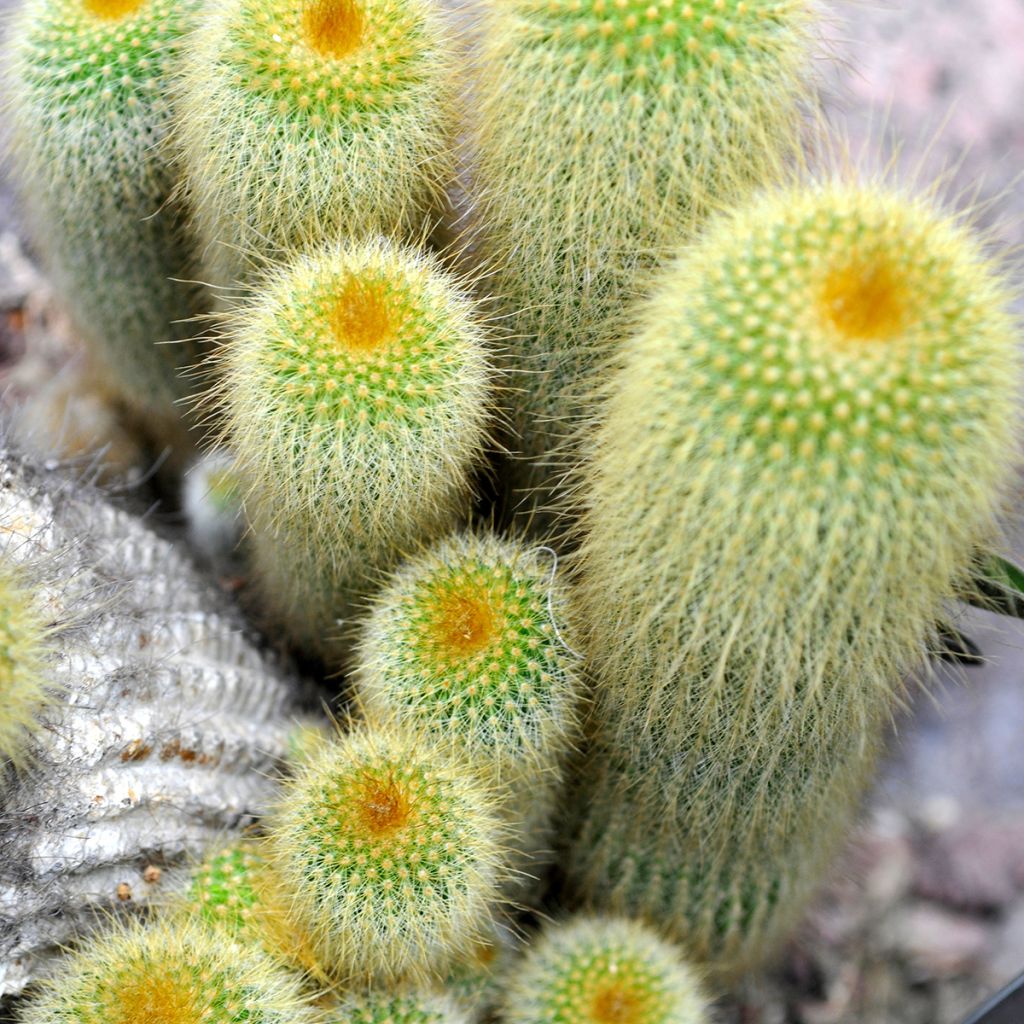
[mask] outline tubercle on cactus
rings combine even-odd
[[[146,928],[138,924],[121,927],[90,940],[63,962],[60,974],[45,983],[41,992],[28,1004],[23,1015],[24,1024],[162,1024],[243,1024],[313,1024],[316,1020],[294,977],[264,954],[231,942],[199,925],[165,922]]]
[[[697,245],[664,273],[608,387],[614,389],[580,486],[585,531],[578,562],[584,631],[599,677],[591,723],[590,800],[570,856],[573,886],[584,899],[657,920],[723,981],[762,965],[812,893],[861,796],[906,674],[922,660],[945,602],[957,596],[978,545],[989,542],[1018,457],[1013,443],[1019,370],[1009,286],[968,230],[933,204],[879,180],[854,185],[838,174],[765,194],[715,221]]]
[[[210,399],[224,413],[224,443],[234,450],[248,487],[245,502],[258,581],[272,611],[310,650],[331,651],[336,618],[349,615],[371,586],[371,577],[389,568],[403,553],[451,528],[469,495],[471,471],[484,452],[490,416],[488,400],[494,377],[489,364],[489,335],[472,303],[432,257],[382,239],[323,247],[270,274],[251,302],[227,317],[222,379]]]
[[[679,950],[641,923],[622,918],[602,916],[580,916],[547,926],[527,951],[520,963],[511,969],[501,1004],[501,1018],[512,1024],[555,1024],[565,1020],[578,1024],[702,1024],[709,1020],[706,999],[697,972],[683,961]]]
[[[204,253],[207,278],[220,287],[236,285],[245,274],[244,253],[259,267],[276,253],[304,250],[332,237],[362,237],[376,232],[412,236],[419,232],[453,175],[454,104],[451,47],[437,11],[425,0],[306,0],[296,5],[277,0],[222,0],[210,7],[192,39],[176,89],[175,135]]]
[[[40,606],[40,595],[34,592],[30,579],[22,567],[0,558],[0,769],[6,761],[23,768],[27,741],[36,722],[37,712],[53,699],[54,681],[48,678],[47,663],[53,652],[53,630]]]
[[[487,926],[500,901],[499,889],[504,871],[503,836],[496,799],[465,761],[400,729],[372,730],[362,726],[316,756],[284,790],[268,825],[268,849],[275,871],[292,893],[295,918],[313,937],[323,963],[329,964],[338,979],[353,983],[389,983],[440,977],[453,962],[463,957]]]
[[[197,313],[201,295],[195,286],[184,282],[190,261],[179,207],[170,199],[174,179],[163,146],[168,111],[165,86],[195,4],[152,0],[30,0],[18,14],[5,47],[5,105],[13,126],[10,160],[20,179],[28,224],[76,328],[124,401],[153,439],[184,454],[191,446],[176,403],[191,387],[181,374],[198,356],[181,322]]]

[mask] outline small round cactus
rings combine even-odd
[[[586,410],[590,375],[620,338],[619,312],[647,280],[648,272],[699,226],[706,214],[774,176],[799,138],[798,114],[806,87],[811,17],[809,0],[693,0],[683,3],[637,0],[504,0],[483,10],[480,55],[468,90],[477,117],[467,160],[483,248],[495,271],[487,284],[509,312],[513,367],[522,373],[510,395],[518,444],[535,465],[521,467],[518,482],[541,488],[527,504],[531,511],[551,502],[549,490],[570,454],[566,439]]]
[[[382,240],[348,245],[333,245],[301,258],[271,275],[254,298],[228,319],[223,380],[216,394],[225,413],[225,441],[235,452],[249,488],[244,502],[251,526],[255,573],[270,612],[289,629],[295,642],[330,656],[340,617],[348,616],[371,587],[373,577],[391,567],[405,552],[449,529],[468,498],[470,474],[486,440],[490,386],[486,333],[475,318],[475,308],[433,259]]]
[[[26,1007],[20,1020],[25,1024],[197,1024],[313,1024],[316,1019],[307,1005],[295,978],[269,958],[198,926],[169,922],[146,929],[140,926],[126,927],[92,939],[63,962],[61,970]]]
[[[354,698],[370,722],[400,722],[460,748],[478,769],[488,774],[507,796],[506,815],[512,828],[511,845],[520,855],[523,880],[538,869],[541,853],[551,850],[550,827],[560,789],[563,766],[576,741],[582,685],[565,642],[567,607],[561,584],[553,578],[551,553],[485,534],[454,535],[406,564],[377,597],[357,650]]]
[[[705,1024],[709,1019],[706,1000],[695,972],[681,960],[681,953],[642,923],[611,917],[581,917],[547,927],[518,965],[510,970],[499,1016],[510,1024],[632,1024]]]
[[[176,134],[207,269],[207,280],[228,287],[280,251],[302,251],[329,238],[417,232],[454,172],[450,150],[453,131],[452,58],[439,13],[425,0],[217,0],[205,13],[185,58],[176,103]]]
[[[887,725],[899,703],[902,680],[932,647],[945,604],[966,590],[976,549],[997,537],[996,517],[1013,478],[1019,358],[1008,285],[972,235],[931,203],[882,183],[850,184],[836,177],[767,194],[723,217],[664,275],[626,351],[579,495],[586,505],[580,564],[582,622],[597,679],[584,825],[573,846],[569,873],[585,900],[658,921],[724,981],[772,956],[826,869],[866,786]]]
[[[338,1007],[327,1011],[324,1017],[324,1024],[470,1024],[470,1017],[455,1001],[443,995],[435,993],[408,991],[395,992],[373,991],[368,993],[351,995],[344,999]]]
[[[182,501],[188,527],[189,539],[195,549],[209,561],[222,562],[228,559],[237,547],[242,531],[242,493],[244,489],[231,452],[216,450],[204,455],[191,466],[184,475]]]
[[[14,565],[0,563],[0,773],[4,762],[9,761],[17,765],[23,760],[25,739],[35,723],[37,713],[50,699],[49,689],[53,684],[47,678],[46,663],[51,654],[50,629],[22,569]]]
[[[157,440],[189,448],[176,402],[192,389],[178,372],[196,362],[197,348],[184,342],[190,331],[178,322],[200,313],[200,294],[187,280],[189,259],[179,207],[170,198],[174,181],[162,144],[169,113],[165,94],[168,78],[196,4],[169,0],[30,0],[19,12],[6,47],[8,107],[13,123],[11,158],[20,179],[29,225],[77,329],[141,423],[155,432]]]
[[[345,736],[318,756],[284,789],[268,832],[268,848],[281,881],[292,894],[295,917],[315,938],[322,962],[329,964],[340,979],[363,982],[437,976],[465,955],[489,925],[503,876],[502,833],[493,798],[464,761],[397,730],[371,731],[364,728]]]

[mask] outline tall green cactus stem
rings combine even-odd
[[[470,1024],[470,1019],[457,1003],[442,994],[412,991],[402,992],[373,991],[363,994],[354,994],[347,997],[338,1008],[327,1012],[323,1024]]]
[[[193,871],[187,895],[180,908],[184,913],[198,917],[205,924],[248,946],[256,946],[320,983],[327,981],[328,971],[318,962],[312,941],[290,912],[290,894],[285,891],[263,852],[262,841],[253,837],[245,837],[211,853]]]
[[[25,740],[35,724],[37,711],[51,699],[45,664],[51,654],[50,636],[51,632],[23,570],[12,564],[0,563],[0,772],[4,762],[11,762],[18,766],[22,765]]]
[[[312,1024],[316,1019],[306,1004],[295,978],[265,955],[225,940],[223,936],[197,926],[169,922],[145,929],[140,926],[128,927],[94,938],[65,960],[57,977],[44,983],[41,993],[29,1003],[19,1019],[25,1024],[194,1024]]]
[[[562,634],[567,633],[567,600],[561,584],[553,577],[551,553],[486,534],[454,535],[405,565],[378,596],[357,648],[354,698],[370,722],[401,722],[442,742],[452,742],[506,793],[513,845],[522,856],[517,867],[529,872],[542,851],[551,849],[550,829],[567,756],[576,745],[582,684]]]
[[[468,498],[470,473],[484,446],[490,381],[485,334],[461,290],[430,257],[381,241],[325,248],[272,274],[252,301],[229,318],[223,380],[216,397],[224,408],[225,438],[250,486],[244,503],[252,526],[252,551],[257,578],[270,613],[287,628],[296,643],[336,658],[337,618],[348,616],[371,587],[371,576],[391,567],[404,553],[450,529]]]
[[[174,182],[162,143],[169,112],[165,89],[195,3],[166,0],[28,0],[16,18],[6,48],[5,90],[13,137],[9,157],[19,177],[30,228],[79,333],[117,386],[121,397],[159,441],[187,446],[177,401],[193,389],[178,372],[196,361],[199,349],[184,342],[192,332],[179,322],[201,311],[196,287],[184,283],[190,258],[182,233],[182,212],[169,198]]]
[[[506,0],[483,11],[482,51],[470,87],[477,116],[468,157],[484,250],[495,271],[487,284],[508,311],[513,365],[522,375],[511,394],[519,447],[534,464],[519,466],[516,483],[540,488],[528,506],[544,506],[572,447],[565,442],[585,408],[587,378],[618,339],[617,313],[641,289],[636,281],[695,228],[711,208],[732,203],[741,192],[771,176],[797,141],[799,104],[808,67],[809,1],[803,0]]]
[[[499,1018],[511,1024],[627,1024],[705,1024],[709,1019],[705,997],[695,972],[683,962],[679,951],[641,923],[612,917],[578,917],[547,928],[526,953],[521,963],[510,972]]]
[[[933,626],[964,581],[976,546],[991,538],[1000,500],[1012,477],[1018,361],[1007,283],[967,229],[923,199],[882,184],[851,185],[836,178],[771,193],[717,221],[701,242],[665,274],[624,357],[581,489],[586,531],[579,561],[585,633],[598,680],[587,817],[574,847],[570,872],[584,898],[660,922],[724,980],[770,957],[834,854],[865,786],[888,721],[901,698],[901,680],[936,640]]]
[[[464,958],[489,925],[503,875],[502,832],[494,798],[466,762],[399,730],[372,731],[364,728],[345,736],[317,757],[285,788],[269,828],[268,845],[276,871],[292,897],[296,920],[315,938],[322,962],[331,966],[340,981],[389,983],[404,977],[424,979],[441,975],[453,962]]]
[[[450,47],[437,10],[426,0],[220,0],[211,6],[195,32],[179,84],[176,106],[176,134],[205,260],[207,279],[219,286],[232,286],[279,251],[305,251],[326,239],[416,233],[452,176],[453,89]]]

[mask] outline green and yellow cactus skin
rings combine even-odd
[[[639,922],[611,917],[580,917],[547,927],[509,976],[499,1019],[512,1024],[703,1024],[710,1020],[697,974],[681,960],[681,952]]]
[[[166,922],[147,929],[137,925],[122,928],[90,940],[64,961],[60,974],[43,984],[42,992],[23,1010],[22,1024],[197,1024],[316,1024],[294,977],[264,954],[226,940],[224,936],[195,925]]]
[[[591,373],[618,341],[620,308],[640,291],[650,269],[691,234],[708,213],[771,177],[799,138],[798,115],[809,58],[809,3],[801,0],[506,0],[483,9],[481,53],[469,91],[479,114],[468,160],[484,252],[494,270],[488,286],[508,312],[513,366],[523,375],[515,382],[513,420],[520,450],[533,463],[517,467],[516,484],[539,488],[525,507],[543,507],[573,448],[567,439],[587,407],[584,398]]]
[[[6,48],[5,97],[13,127],[9,157],[19,177],[30,228],[77,329],[129,407],[157,441],[189,448],[177,402],[193,389],[179,372],[197,362],[198,348],[184,341],[193,333],[181,321],[200,313],[201,296],[194,285],[184,283],[191,260],[182,228],[183,214],[170,198],[174,180],[163,145],[169,115],[165,89],[195,5],[164,0],[29,0],[17,16]]]
[[[0,773],[5,762],[13,763],[17,768],[23,764],[25,741],[34,726],[37,712],[51,700],[52,683],[48,683],[46,665],[51,653],[52,630],[48,625],[23,569],[13,564],[0,563]]]
[[[348,734],[317,757],[285,788],[268,828],[268,848],[276,873],[291,896],[295,920],[312,936],[321,962],[330,966],[338,981],[366,984],[438,978],[457,960],[464,959],[490,925],[506,870],[497,801],[467,762],[404,731],[360,729]]]
[[[850,185],[837,178],[766,195],[717,221],[701,242],[666,272],[623,359],[580,491],[586,529],[579,562],[584,630],[597,679],[586,819],[573,847],[569,874],[583,899],[657,921],[725,981],[764,962],[812,893],[857,807],[906,674],[936,641],[933,625],[964,582],[976,546],[995,536],[995,516],[1012,475],[1019,367],[1007,285],[968,230],[925,200],[883,184]]]
[[[225,443],[234,450],[249,487],[244,504],[252,527],[251,548],[256,576],[270,614],[288,630],[295,643],[331,659],[337,656],[338,618],[349,616],[371,587],[373,576],[390,568],[404,553],[452,528],[469,496],[471,474],[485,447],[491,377],[486,334],[464,294],[431,258],[381,240],[347,246],[332,246],[299,259],[271,276],[250,302],[229,319],[222,380],[216,395],[224,410]]]
[[[454,1001],[440,994],[411,991],[393,993],[378,991],[348,996],[338,1007],[327,1012],[323,1024],[470,1024],[470,1018]]]
[[[192,40],[176,95],[176,135],[209,282],[233,287],[278,253],[305,250],[331,238],[418,234],[452,174],[453,95],[451,50],[437,10],[426,0],[217,0],[207,11]]]
[[[486,534],[454,535],[405,565],[377,597],[358,645],[353,694],[369,722],[400,723],[456,746],[506,794],[512,846],[521,854],[523,872],[537,871],[541,852],[552,848],[551,826],[567,756],[576,746],[582,684],[563,635],[567,629],[567,601],[562,584],[553,578],[551,553]]]

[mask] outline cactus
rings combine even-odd
[[[279,251],[303,251],[326,240],[380,233],[415,235],[453,173],[451,55],[439,13],[425,0],[221,0],[209,9],[197,29],[178,84],[175,133],[205,259],[207,279],[221,287],[235,285]]]
[[[524,376],[515,381],[513,420],[522,451],[534,464],[519,467],[516,481],[539,489],[527,507],[542,506],[572,448],[565,440],[587,408],[584,398],[590,375],[618,339],[618,312],[670,247],[683,241],[711,210],[773,175],[798,139],[799,102],[805,90],[810,14],[807,0],[693,0],[688,3],[652,3],[647,0],[507,0],[484,11],[481,52],[470,88],[478,117],[468,161],[484,250],[495,271],[488,285],[512,316],[509,323],[514,368]]]
[[[47,664],[52,656],[53,631],[47,624],[30,582],[15,564],[0,564],[0,767],[6,761],[22,769],[27,737],[36,724],[36,717],[41,708],[53,699],[48,687]]]
[[[399,730],[371,731],[364,728],[345,736],[310,762],[284,790],[268,827],[268,848],[275,870],[291,897],[295,919],[314,939],[322,963],[330,965],[339,979],[361,983],[439,976],[455,961],[463,958],[488,927],[502,878],[501,830],[494,799],[466,763]]]
[[[25,1024],[197,1024],[313,1024],[317,1019],[309,1009],[294,977],[261,953],[224,940],[223,936],[194,925],[166,923],[145,929],[137,925],[96,937],[66,960],[56,978],[46,982],[42,992],[28,1004],[20,1019]]]
[[[273,785],[272,775],[287,755],[296,695],[284,672],[254,647],[231,603],[170,544],[94,490],[53,473],[42,473],[6,451],[0,451],[0,558],[33,589],[35,611],[51,630],[41,680],[54,698],[33,712],[40,726],[28,734],[15,776],[6,778],[0,814],[0,995],[17,991],[45,971],[61,948],[117,907],[142,906],[163,895],[162,869],[199,854],[205,845],[266,808]]]
[[[182,502],[188,525],[188,536],[193,548],[208,560],[215,563],[226,562],[237,547],[243,530],[241,502],[244,486],[235,467],[233,454],[225,451],[217,450],[205,454],[194,463],[184,475]]]
[[[345,246],[332,245],[274,272],[250,303],[228,319],[223,379],[215,395],[224,411],[226,444],[234,450],[248,486],[244,504],[252,526],[252,554],[256,577],[271,616],[286,627],[295,643],[333,659],[338,656],[336,619],[348,616],[371,587],[373,576],[390,568],[405,552],[450,528],[469,493],[469,475],[484,446],[490,381],[485,332],[474,318],[474,308],[432,259],[381,240]]]
[[[469,1019],[464,1011],[453,1001],[443,995],[410,991],[393,992],[372,991],[364,994],[350,995],[336,1008],[326,1013],[324,1024],[469,1024]]]
[[[701,242],[666,272],[623,359],[580,491],[586,531],[579,562],[584,630],[598,681],[585,821],[573,847],[569,872],[582,898],[657,921],[725,981],[769,958],[822,875],[862,794],[887,723],[900,701],[902,677],[922,659],[944,606],[965,583],[976,546],[993,537],[998,506],[1012,474],[1018,359],[1006,283],[963,224],[883,181],[850,185],[838,176],[770,193],[718,220]]]
[[[163,149],[165,122],[170,117],[164,92],[195,4],[151,0],[29,0],[17,16],[6,50],[6,92],[13,133],[9,156],[20,179],[29,225],[78,331],[139,421],[160,442],[189,447],[176,403],[192,389],[178,372],[196,361],[199,349],[185,342],[189,329],[177,323],[200,312],[201,295],[186,282],[189,258],[177,205],[169,199],[174,180]]]
[[[453,965],[444,980],[443,988],[469,1015],[472,1021],[489,1021],[494,1019],[503,984],[511,966],[517,958],[521,940],[506,924],[495,921],[490,933],[477,942],[469,956]]]
[[[510,971],[499,1017],[510,1024],[559,1024],[568,1020],[576,1024],[704,1024],[710,1019],[696,972],[682,961],[680,952],[643,924],[625,919],[600,917],[578,917],[548,927],[527,951],[521,963]]]
[[[399,722],[430,734],[437,741],[453,741],[480,770],[488,773],[508,794],[506,806],[523,869],[535,868],[541,850],[551,849],[550,831],[565,761],[577,738],[577,709],[582,687],[562,635],[566,628],[566,597],[553,576],[550,558],[543,552],[485,534],[452,536],[406,564],[376,598],[355,656],[354,698],[370,722]]]

